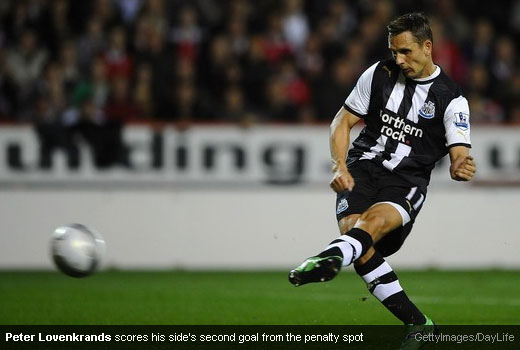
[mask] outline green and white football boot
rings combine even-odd
[[[298,286],[313,282],[324,282],[333,279],[340,271],[342,264],[342,257],[338,256],[323,257],[315,256],[307,259],[298,267],[290,271],[289,276],[289,280],[293,285]]]
[[[426,324],[420,325],[410,324],[405,326],[405,337],[401,344],[399,350],[410,350],[421,349],[425,346],[427,342],[433,339],[429,339],[429,335],[435,335],[439,333],[438,328],[434,322],[429,318],[425,315],[426,320]]]

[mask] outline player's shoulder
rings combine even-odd
[[[437,105],[444,114],[448,110],[452,110],[456,105],[458,109],[459,108],[468,109],[468,103],[466,99],[463,95],[462,91],[459,85],[454,81],[441,69],[440,73],[435,79],[430,89],[431,93],[432,93]]]
[[[400,68],[399,67],[396,63],[394,59],[388,58],[390,59],[385,59],[378,62],[378,69],[381,70],[388,72],[395,72],[399,73],[400,72]]]
[[[381,73],[388,76],[389,77],[391,77],[400,73],[400,69],[393,59],[386,59],[376,62],[373,66],[373,68],[376,73]]]
[[[445,73],[443,69],[441,68],[440,74],[435,78],[435,82],[432,87],[438,96],[450,100],[456,98],[462,95],[462,91],[459,85],[449,77],[449,75]]]
[[[371,74],[376,81],[381,83],[388,80],[392,81],[396,80],[400,73],[400,69],[393,59],[386,59],[377,62],[370,66],[366,71],[367,72],[371,71]]]

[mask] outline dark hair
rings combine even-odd
[[[402,15],[390,22],[390,23],[387,27],[389,35],[392,36],[398,35],[409,30],[419,44],[423,44],[425,40],[429,40],[433,43],[433,37],[430,25],[427,17],[422,13],[415,12]]]

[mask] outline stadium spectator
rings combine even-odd
[[[298,111],[295,105],[291,100],[290,94],[282,77],[274,73],[267,82],[265,94],[266,94],[267,104],[263,111],[263,116],[264,120],[274,122],[295,122],[297,119],[297,113]]]
[[[245,0],[231,0],[231,2],[229,6],[229,13],[231,18],[234,18],[245,21],[247,22],[250,18],[251,15],[254,10],[254,6],[251,1]]]
[[[103,32],[108,32],[112,28],[116,26],[121,26],[123,23],[119,9],[116,5],[112,0],[94,0],[86,3],[91,6],[91,13],[90,18],[98,18],[101,23],[103,28]],[[70,2],[72,0],[67,0]]]
[[[467,58],[474,63],[489,64],[493,53],[493,49],[494,31],[493,26],[489,19],[485,18],[480,18],[475,24],[473,28],[473,34],[464,46]]]
[[[321,44],[322,53],[326,64],[328,66],[335,60],[343,55],[345,49],[344,47],[346,43],[344,42],[342,37],[340,37],[337,30],[337,26],[336,19],[331,17],[320,18],[318,25],[317,32],[320,38]]]
[[[288,57],[281,62],[278,74],[283,82],[288,97],[291,103],[299,109],[301,107],[309,104],[311,97],[311,90],[306,80],[300,74],[292,58]]]
[[[186,5],[180,9],[178,22],[171,30],[171,40],[175,46],[177,55],[194,61],[198,59],[200,47],[202,40],[203,32],[198,22],[198,14],[195,8],[189,5]]]
[[[17,86],[15,82],[12,78],[8,69],[7,59],[7,55],[4,49],[0,48],[0,120],[9,121],[13,121],[17,113],[18,105],[17,107],[18,95]]]
[[[507,111],[508,116],[507,120],[514,123],[519,123],[520,121],[519,117],[520,101],[520,70],[518,67],[513,74],[510,81],[508,88],[504,97],[504,104]]]
[[[514,125],[520,125],[520,105],[517,101],[511,108],[509,114],[509,122]]]
[[[267,61],[273,66],[280,62],[285,57],[293,54],[292,48],[284,34],[283,27],[282,16],[277,12],[272,12],[268,17],[267,21],[268,23],[264,38],[264,48]]]
[[[65,87],[66,91],[73,91],[81,78],[81,74],[79,70],[80,66],[78,60],[76,46],[72,40],[66,40],[62,42],[62,44],[59,53],[58,63],[61,68],[63,76],[63,80]]]
[[[207,87],[211,95],[220,98],[222,95],[222,88],[227,82],[226,69],[233,64],[233,54],[231,44],[224,35],[217,36],[211,41],[209,51],[208,61],[203,63],[204,67],[202,71],[203,76],[202,79]]]
[[[78,63],[80,66],[80,70],[84,75],[88,72],[92,61],[96,59],[101,53],[105,51],[107,43],[106,42],[103,30],[102,22],[98,18],[94,17],[87,21],[87,28],[85,33],[80,36],[77,49],[78,53]]]
[[[517,63],[516,50],[515,44],[511,37],[506,36],[502,36],[497,40],[495,48],[495,53],[491,65],[492,70],[491,71],[495,79],[500,83],[508,81],[511,77]]]
[[[203,101],[200,97],[200,93],[196,87],[193,81],[189,80],[179,81],[173,92],[170,104],[164,112],[163,116],[164,120],[180,122],[182,125],[186,125],[192,122],[198,118],[203,121],[207,121],[211,116]]]
[[[248,106],[243,90],[243,89],[237,86],[229,86],[224,93],[224,103],[221,109],[221,115],[219,112],[219,120],[234,123],[246,127],[257,121],[258,116],[255,115]]]
[[[104,153],[105,149],[105,134],[103,129],[104,117],[101,110],[96,107],[92,100],[92,96],[90,91],[82,91],[81,95],[76,96],[76,104],[64,111],[62,118],[62,122],[73,143],[78,144],[83,141],[89,146],[93,162],[97,167],[104,168],[108,166],[110,162],[106,161]]]
[[[117,165],[128,166],[127,150],[122,140],[121,128],[121,124],[117,122],[107,121],[104,112],[95,106],[93,101],[91,92],[85,91],[83,95],[77,97],[77,105],[73,106],[66,110],[63,116],[63,123],[66,127],[72,141],[75,145],[80,142],[84,142],[89,146],[93,160],[93,164],[99,169],[109,168]]]
[[[284,14],[282,18],[283,33],[291,48],[291,51],[297,53],[304,47],[310,32],[309,22],[306,14],[303,10],[303,4],[302,0],[285,0],[285,4]]]
[[[471,118],[473,123],[482,123],[495,124],[504,122],[506,118],[504,109],[492,98],[487,96],[491,96],[491,79],[488,71],[484,65],[480,63],[476,63],[470,68],[468,80],[465,85],[465,90],[468,94],[468,101],[471,108]]]
[[[167,47],[165,33],[157,26],[153,25],[149,26],[142,24],[141,30],[147,32],[143,34],[138,33],[139,36],[142,35],[144,40],[143,45],[138,48],[135,55],[136,65],[145,65],[151,68],[151,90],[154,110],[157,114],[153,117],[159,119],[163,119],[165,113],[171,113],[171,111],[164,110],[168,108],[163,106],[170,103],[174,83],[179,77],[175,76],[175,71],[179,61],[186,62],[186,64],[181,70],[185,76],[189,76],[190,79],[194,78],[194,72],[193,63],[185,58],[176,58],[171,49]]]
[[[42,37],[41,38],[47,48],[51,53],[54,56],[58,55],[58,51],[60,48],[62,42],[72,37],[73,33],[69,21],[70,2],[66,0],[57,0],[50,2],[42,18],[41,33]]]
[[[45,96],[53,113],[60,115],[67,107],[67,96],[68,98],[62,67],[57,61],[51,61],[46,66],[42,78],[38,81],[37,88],[37,92],[38,96]]]
[[[130,81],[125,76],[119,76],[112,79],[109,97],[106,103],[104,112],[107,122],[119,128],[128,122],[137,120],[141,117],[142,112],[136,103],[131,93]]]
[[[258,110],[262,109],[266,102],[265,94],[266,78],[270,76],[272,72],[271,66],[268,64],[265,52],[264,50],[263,39],[259,34],[251,38],[250,45],[244,67],[244,87],[248,99],[252,105],[252,107]]]
[[[87,78],[79,82],[74,92],[72,100],[74,104],[77,104],[79,99],[86,94],[91,94],[94,105],[99,109],[104,109],[109,94],[110,86],[106,73],[106,65],[104,61],[100,56],[91,62],[91,66],[89,70],[89,74]]]
[[[250,39],[247,32],[247,21],[239,17],[231,17],[227,23],[227,37],[230,42],[231,48],[233,55],[239,59],[243,59],[247,53],[250,43]]]
[[[520,0],[515,0],[513,3],[509,12],[510,14],[510,23],[511,27],[515,32],[517,36],[520,35]]]
[[[241,86],[243,83],[243,70],[238,61],[234,60],[229,62],[231,63],[225,67],[224,78],[224,82],[223,80],[222,84],[224,87],[235,86]]]
[[[462,43],[466,41],[470,34],[471,28],[467,16],[463,16],[458,10],[457,5],[458,5],[457,1],[451,0],[437,0],[435,3],[436,9],[436,13],[439,19],[441,19],[444,24],[446,33],[449,33],[450,38],[451,38],[457,43]]]
[[[166,17],[167,9],[164,0],[147,0],[144,5],[143,11],[139,18],[140,21],[143,21],[149,25],[151,29],[153,29],[157,31],[163,35],[168,32],[169,28],[167,16]],[[141,39],[146,40],[146,37]]]
[[[471,93],[476,93],[480,95],[490,95],[491,91],[490,77],[485,65],[481,63],[475,63],[470,67],[469,71],[468,78],[464,85],[466,92]]]
[[[517,60],[516,47],[511,37],[507,36],[502,36],[497,40],[495,47],[495,53],[491,63],[491,71],[493,79],[493,96],[503,104],[507,109],[508,100],[508,96],[510,96],[510,87],[515,69],[518,64]]]
[[[357,26],[358,22],[356,14],[348,3],[344,1],[340,0],[333,0],[329,2],[328,10],[329,18],[335,23],[335,27],[336,31],[341,38],[346,38],[350,36],[353,32]]]
[[[18,88],[18,104],[22,106],[27,106],[30,102],[31,95],[34,91],[35,84],[41,76],[43,69],[48,58],[48,54],[45,49],[39,47],[36,35],[32,29],[26,28],[22,33],[19,39],[18,45],[8,53],[8,69]]]
[[[149,48],[149,41],[152,35],[157,35],[157,33],[164,35],[161,30],[153,26],[150,20],[144,16],[140,16],[137,20],[133,29],[133,35],[131,44],[133,52],[136,56],[136,60],[139,61],[141,55],[145,55]],[[155,29],[155,33],[151,31]]]
[[[345,98],[345,91],[350,91],[356,82],[360,68],[355,65],[348,57],[343,56],[334,62],[327,75],[323,76],[316,84],[314,88],[314,94],[317,118],[323,121],[330,119],[330,115],[334,115],[337,111],[337,106],[342,104]]]
[[[127,34],[123,27],[117,26],[110,31],[110,40],[108,46],[103,55],[107,69],[107,75],[110,80],[120,76],[130,79],[132,72],[132,60],[127,49]]]
[[[324,58],[322,52],[322,41],[319,35],[315,33],[311,33],[305,45],[305,49],[300,52],[297,57],[297,65],[303,72],[303,73],[310,82],[315,81],[321,77],[324,71]]]
[[[121,14],[121,16],[125,24],[130,25],[134,22],[140,11],[143,5],[144,0],[115,0]]]
[[[453,39],[447,36],[445,22],[437,18],[432,18],[431,23],[432,32],[435,39],[434,59],[437,64],[442,67],[444,71],[454,79],[457,83],[463,85],[466,78],[467,70],[466,63],[461,51]]]
[[[133,92],[133,99],[141,113],[136,117],[143,118],[148,120],[152,120],[156,115],[156,107],[155,102],[153,98],[153,69],[149,64],[143,63],[137,67],[136,73],[136,77],[135,86]]]
[[[34,105],[35,107],[33,118],[35,130],[40,145],[39,150],[39,167],[43,169],[50,169],[52,166],[52,157],[56,150],[61,150],[66,156],[68,166],[73,169],[79,167],[79,150],[77,146],[72,140],[71,135],[61,120],[61,111],[55,109],[51,102],[52,98],[42,93],[36,100]]]
[[[302,124],[315,124],[318,120],[318,119],[316,115],[315,109],[309,104],[300,109],[298,115],[298,122]]]
[[[476,123],[489,124],[496,124],[503,123],[506,118],[505,113],[501,105],[493,101],[492,99],[476,93],[470,93],[468,96],[468,102],[471,107],[471,118],[472,122]]]
[[[5,33],[5,38],[8,45],[14,46],[19,38],[30,28],[39,28],[41,25],[41,17],[31,15],[27,1],[10,1],[10,7],[6,9],[6,14],[3,16],[2,21],[3,32]]]

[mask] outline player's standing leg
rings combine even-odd
[[[424,346],[425,342],[417,340],[411,336],[419,332],[424,334],[437,332],[436,327],[433,321],[423,314],[409,298],[401,286],[397,276],[391,267],[379,252],[372,248],[365,255],[357,261],[354,267],[356,272],[365,282],[369,291],[373,295],[396,317],[406,325],[405,334],[405,338],[400,349],[418,349]]]
[[[372,247],[364,255],[357,260],[354,266],[356,273],[363,279],[371,293],[395,316],[405,324],[423,324],[427,323],[427,319],[411,301],[406,294],[400,284],[397,276],[388,262],[386,262],[381,253]],[[341,219],[338,224],[342,232],[350,230],[353,226],[362,227],[368,230],[374,230],[374,225],[367,222],[374,219],[375,215],[376,216],[385,214],[377,210],[379,206],[374,206],[365,214],[361,216],[351,216]],[[397,225],[392,225],[388,229],[392,230],[406,223],[409,219],[404,218],[400,212],[401,221],[396,215],[391,218]],[[376,238],[376,242],[380,240],[383,233]]]

